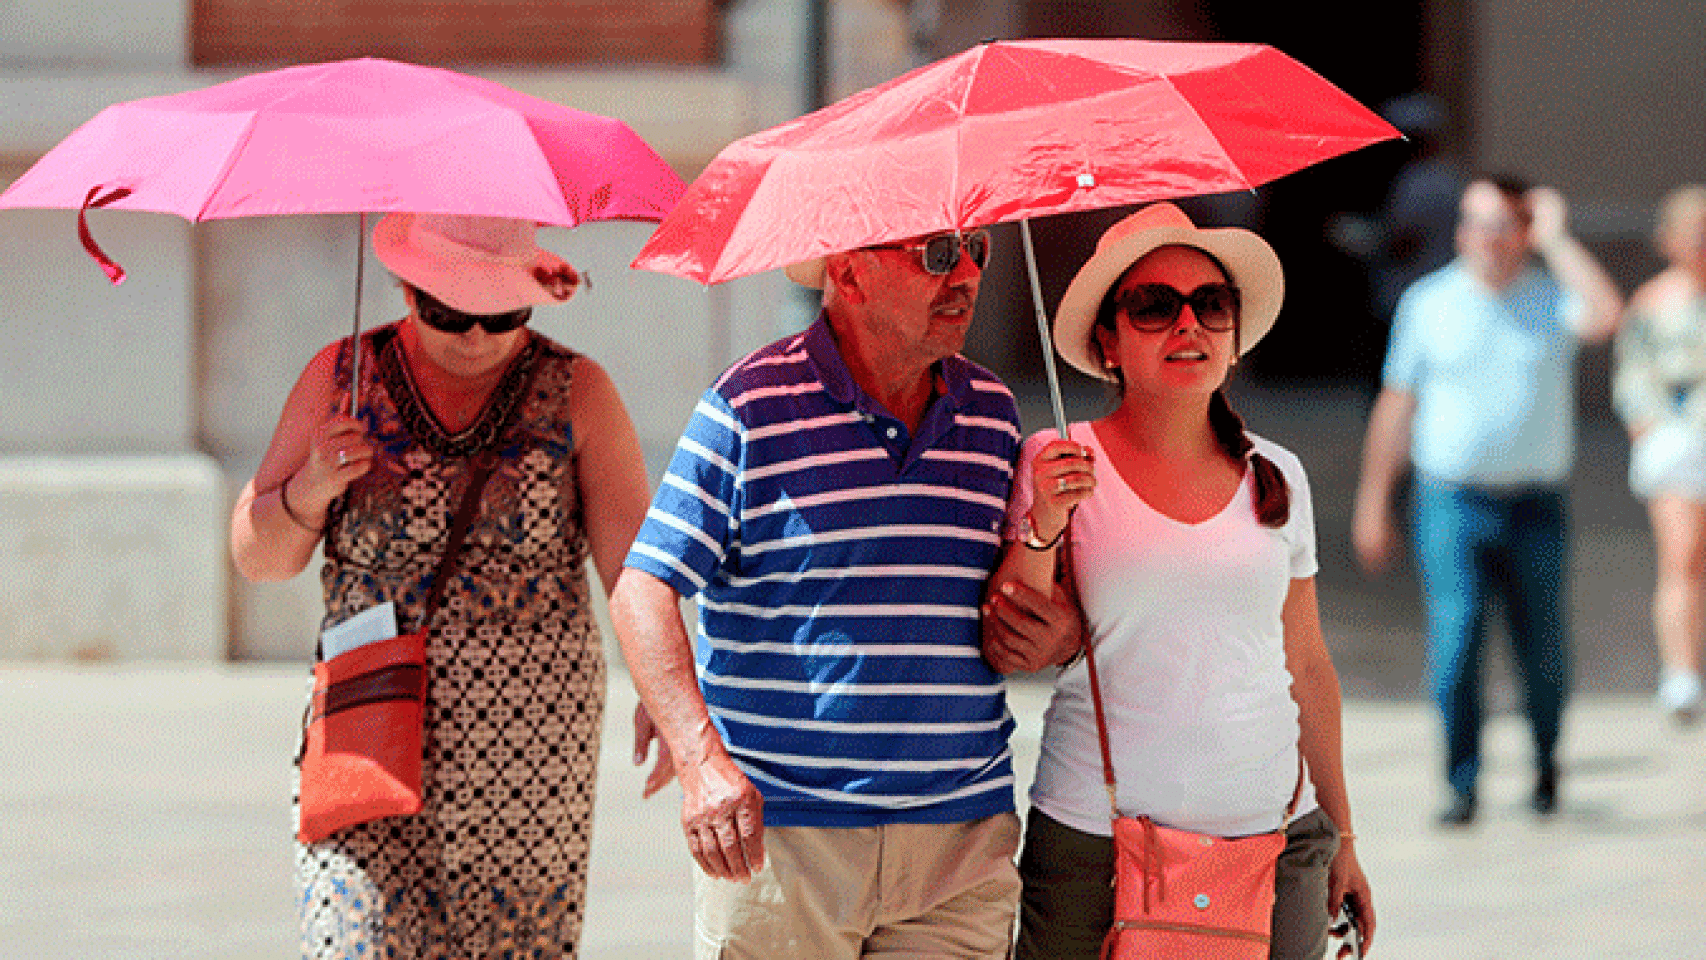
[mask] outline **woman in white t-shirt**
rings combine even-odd
[[[1010,541],[992,585],[992,616],[999,616],[1011,581],[1046,593],[1055,582],[1061,542],[1070,538],[1072,576],[1095,651],[1113,751],[1120,813],[1206,834],[1237,837],[1277,830],[1296,797],[1278,870],[1271,958],[1319,957],[1326,945],[1330,911],[1348,898],[1366,940],[1375,925],[1369,886],[1355,855],[1341,761],[1339,684],[1320,629],[1316,602],[1314,526],[1307,479],[1295,456],[1273,443],[1247,435],[1221,390],[1231,365],[1273,325],[1283,293],[1282,267],[1269,246],[1249,230],[1199,230],[1172,204],[1155,204],[1112,226],[1076,277],[1056,313],[1055,347],[1074,367],[1120,385],[1120,405],[1102,420],[1072,426],[1069,441],[1045,431],[1025,443],[1009,513]],[[1086,667],[1075,658],[1061,674],[1047,714],[1020,870],[1025,881],[1017,957],[1096,957],[1113,916],[1114,846]],[[985,655],[1000,670],[1035,668],[1038,651],[1005,647],[1002,631],[987,631]]]

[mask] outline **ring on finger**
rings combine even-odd
[[[1064,477],[1057,479],[1057,492],[1066,492],[1069,488],[1069,479]]]
[[[340,467],[348,464],[347,451],[340,449],[337,454],[337,461]]]

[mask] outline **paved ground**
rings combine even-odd
[[[1491,727],[1482,821],[1471,831],[1443,835],[1430,825],[1438,801],[1435,718],[1416,695],[1421,675],[1417,597],[1409,571],[1371,584],[1350,565],[1346,528],[1362,423],[1359,403],[1341,388],[1242,391],[1240,400],[1253,428],[1297,450],[1311,473],[1320,532],[1322,614],[1347,693],[1347,762],[1363,859],[1374,881],[1381,924],[1376,955],[1395,960],[1532,957],[1572,960],[1706,958],[1706,730],[1664,726],[1648,707],[1654,655],[1645,613],[1652,567],[1642,513],[1621,485],[1627,449],[1610,423],[1587,423],[1574,487],[1572,590],[1579,691],[1566,731],[1562,810],[1541,823],[1525,811],[1529,763],[1502,654],[1493,655],[1490,699],[1499,712]],[[0,918],[0,960],[48,958],[283,958],[294,951],[288,804],[289,758],[306,683],[303,667],[272,664],[171,669],[0,664]],[[624,673],[614,671],[582,955],[592,960],[687,956],[691,868],[677,830],[675,795],[639,802],[640,774],[628,764],[633,694]],[[1028,778],[1048,688],[1033,680],[1013,684],[1019,771]],[[1028,395],[1025,421],[1033,430],[1047,421],[1043,406]],[[1094,416],[1096,400],[1073,397],[1070,416]]]
[[[0,955],[12,960],[47,958],[282,958],[293,953],[287,787],[292,726],[299,720],[303,674],[275,665],[193,669],[0,667],[0,771]],[[1562,810],[1551,822],[1538,823],[1526,812],[1527,766],[1521,726],[1506,717],[1494,724],[1482,822],[1464,834],[1440,834],[1428,823],[1435,803],[1432,716],[1416,702],[1351,701],[1346,718],[1347,760],[1365,863],[1375,883],[1381,923],[1377,955],[1397,960],[1527,957],[1585,960],[1706,957],[1706,754],[1706,733],[1665,728],[1642,700],[1593,695],[1572,714]],[[583,955],[591,960],[688,956],[691,867],[676,829],[676,793],[640,803],[640,774],[627,763],[631,688],[620,672],[612,675],[610,736],[603,757]],[[1020,770],[1032,766],[1047,687],[1024,681],[1013,686]]]

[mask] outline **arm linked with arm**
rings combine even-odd
[[[1072,510],[1094,490],[1095,482],[1088,450],[1070,441],[1053,441],[1030,459],[1022,459],[1020,469],[1027,471],[1024,484],[1013,492],[1015,505],[1024,507],[1025,524],[1044,527],[1030,532],[1030,541],[1006,541],[997,569],[988,584],[983,615],[983,650],[986,661],[1000,673],[1032,672],[1068,661],[1082,647],[1082,618],[1076,598],[1059,582]]]

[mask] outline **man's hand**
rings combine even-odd
[[[1385,504],[1359,504],[1353,513],[1352,536],[1354,552],[1365,573],[1372,577],[1379,577],[1388,572],[1397,558],[1400,547],[1389,510]]]
[[[1537,187],[1528,191],[1526,198],[1531,215],[1530,236],[1531,245],[1538,251],[1545,251],[1555,246],[1560,240],[1568,238],[1567,203],[1560,192],[1550,187]]]
[[[762,796],[719,745],[697,763],[682,764],[677,771],[683,788],[682,821],[690,852],[702,870],[710,877],[747,882],[762,868],[764,858],[763,841]]]
[[[982,649],[986,661],[1000,673],[1033,672],[1066,662],[1080,649],[1084,641],[1082,615],[1069,594],[1057,584],[1050,598],[1018,581],[1009,581],[989,598],[983,609],[982,628]]]
[[[673,779],[675,775],[674,764],[667,743],[661,736],[644,704],[640,703],[636,706],[634,714],[634,747],[633,762],[635,766],[645,766],[652,742],[656,742],[658,751],[656,763],[646,778],[643,788],[642,799],[649,798]]]

